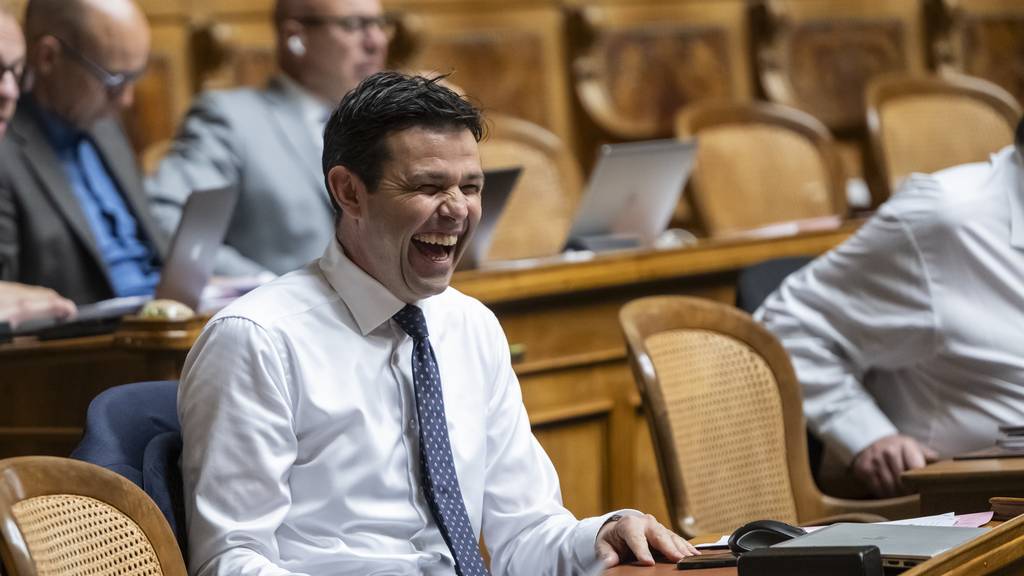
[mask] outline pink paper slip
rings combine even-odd
[[[987,512],[983,512],[959,515],[956,516],[956,520],[954,526],[961,527],[980,527],[992,520],[993,514],[992,510]]]

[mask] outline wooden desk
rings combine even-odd
[[[988,499],[995,496],[1024,497],[1024,458],[1000,458],[975,460],[945,460],[902,474],[902,480],[921,494],[921,512],[925,515],[942,513],[952,511],[959,513],[989,509]]]
[[[732,303],[737,272],[746,266],[775,257],[820,254],[844,240],[860,223],[852,222],[835,231],[809,233],[783,238],[705,242],[693,247],[663,251],[609,254],[584,262],[552,262],[529,269],[472,271],[455,274],[454,286],[486,303],[497,315],[511,343],[520,345],[525,352],[515,365],[534,432],[551,457],[560,475],[566,506],[579,516],[593,516],[614,508],[636,508],[649,511],[668,524],[654,456],[629,367],[617,317],[620,307],[631,299],[652,294],[690,294]],[[201,327],[199,323],[150,331],[147,338],[138,337],[138,326],[127,326],[116,334],[56,342],[24,342],[0,345],[0,457],[27,454],[67,455],[79,438],[89,400],[106,387],[139,380],[176,378],[188,350]]]

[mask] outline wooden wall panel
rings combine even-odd
[[[1024,104],[1024,2],[1017,0],[935,0],[930,6],[935,11],[933,56],[940,71],[954,71],[987,79],[1003,87]]]
[[[467,5],[438,6],[417,2],[395,2],[387,2],[388,9],[399,12],[415,46],[410,57],[398,65],[405,70],[451,72],[451,82],[460,87],[485,110],[525,119],[549,129],[570,146],[573,140],[569,119],[568,90],[564,75],[563,14],[556,6],[512,5],[476,3],[471,10]]]
[[[772,0],[760,3],[765,21],[758,25],[757,51],[762,88],[769,100],[803,109],[816,117],[834,130],[860,129],[863,125],[865,115],[864,90],[871,77],[888,72],[922,73],[926,68],[923,10],[919,0]]]

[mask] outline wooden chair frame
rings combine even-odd
[[[528,146],[542,151],[547,156],[554,159],[560,172],[563,191],[578,201],[581,191],[581,170],[572,152],[557,135],[534,123],[500,113],[488,113],[486,119],[488,136],[520,142]]]
[[[991,574],[1018,574],[1022,566],[1021,561],[1024,556],[1024,514],[1004,523],[982,536],[937,556],[905,572],[904,576],[985,576]],[[997,572],[1005,568],[1008,572]]]
[[[694,520],[686,506],[686,488],[683,481],[682,464],[674,447],[667,414],[668,409],[657,374],[645,344],[647,338],[657,333],[674,330],[707,330],[730,337],[748,346],[763,358],[774,375],[782,402],[787,465],[799,522],[804,524],[840,521],[877,521],[879,515],[889,518],[914,516],[920,508],[917,495],[883,500],[846,500],[822,494],[815,484],[810,472],[799,383],[785,350],[775,337],[746,314],[732,307],[705,299],[679,296],[653,296],[632,301],[622,308],[619,318],[626,339],[631,366],[643,401],[673,526],[676,531],[690,537],[695,536]]]
[[[877,167],[879,184],[884,192],[883,200],[891,195],[891,171],[885,149],[880,109],[888,103],[903,97],[929,95],[946,95],[971,98],[986,104],[1006,119],[1012,130],[1021,119],[1022,111],[1014,97],[998,85],[979,78],[955,74],[948,74],[941,76],[921,76],[898,74],[891,74],[877,77],[868,85],[866,99],[867,105],[866,116],[872,159]]]
[[[155,552],[165,576],[186,576],[185,565],[173,534],[162,513],[143,491],[127,479],[109,470],[78,460],[45,456],[11,457],[0,462],[0,559],[10,576],[36,576],[37,570],[12,510],[16,503],[35,497],[51,495],[75,495],[89,497],[112,506],[133,520],[146,535]]]
[[[676,116],[676,135],[681,138],[698,137],[701,130],[733,124],[744,125],[760,124],[786,129],[808,141],[818,152],[828,177],[829,195],[835,216],[845,217],[847,212],[846,185],[843,165],[834,140],[827,127],[809,114],[787,106],[764,102],[742,103],[727,103],[707,102],[697,104],[681,109]],[[692,199],[699,216],[704,220],[709,234],[714,235],[714,226],[710,225],[707,191],[702,191],[694,181],[691,185]]]

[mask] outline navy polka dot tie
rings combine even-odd
[[[394,315],[393,319],[414,341],[412,368],[417,411],[420,425],[419,430],[422,481],[427,502],[443,537],[454,557],[456,573],[462,576],[487,576],[487,571],[465,507],[456,473],[447,427],[440,377],[433,350],[428,339],[428,331],[422,311],[411,303]]]

